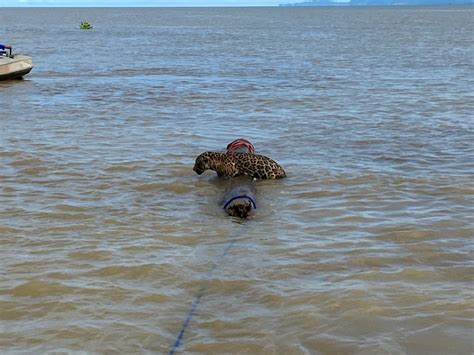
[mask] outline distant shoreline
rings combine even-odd
[[[279,7],[372,7],[376,6],[381,7],[417,6],[459,6],[474,5],[474,0],[457,0],[447,1],[443,3],[435,0],[431,1],[394,1],[391,3],[373,3],[355,2],[334,2],[329,0],[323,1],[322,2],[308,1],[294,3],[280,4]]]

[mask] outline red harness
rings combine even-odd
[[[237,150],[241,148],[244,148],[247,152],[248,153],[255,153],[255,151],[254,147],[252,143],[246,139],[243,138],[239,138],[228,144],[226,148],[227,152],[227,154],[232,154]]]

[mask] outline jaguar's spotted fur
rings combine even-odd
[[[193,170],[199,175],[208,169],[213,170],[217,173],[218,176],[226,176],[233,177],[241,175],[246,175],[256,179],[277,179],[286,177],[286,173],[280,165],[271,159],[265,156],[251,153],[240,153],[228,154],[216,152],[206,152],[199,155],[196,159]]]

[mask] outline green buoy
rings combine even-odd
[[[80,29],[92,29],[93,27],[90,23],[86,21],[82,21],[80,25]]]

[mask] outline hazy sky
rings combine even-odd
[[[296,2],[299,1],[271,0],[0,0],[0,6],[73,6],[154,6],[174,6],[178,7],[185,6],[266,6],[271,6],[283,3]]]

